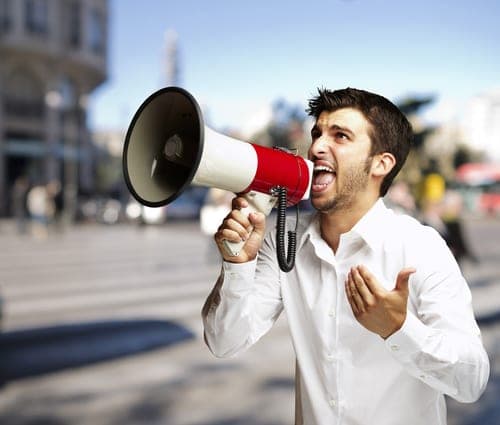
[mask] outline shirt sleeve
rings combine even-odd
[[[426,246],[436,246],[436,249],[427,250],[427,254],[420,250],[419,255],[424,261],[419,262],[415,275],[410,278],[410,302],[414,307],[408,311],[407,317],[401,329],[386,339],[385,343],[395,359],[399,361],[409,373],[439,391],[461,402],[475,402],[485,389],[489,374],[489,360],[482,343],[480,332],[474,317],[469,288],[449,250],[441,238],[431,234],[432,238]]]
[[[208,298],[202,311],[205,341],[214,355],[218,357],[226,357],[234,355],[250,347],[267,332],[278,318],[283,308],[282,304],[280,284],[280,272],[276,270],[274,258],[270,255],[272,248],[269,242],[265,242],[256,260],[244,264],[223,263],[222,270],[214,288]]]

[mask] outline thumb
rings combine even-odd
[[[252,233],[250,233],[250,239],[254,239],[259,240],[263,239],[266,231],[266,217],[264,213],[258,212],[253,212],[248,215],[248,222],[249,220],[252,227]]]
[[[258,212],[254,212],[250,214],[249,214],[248,218],[253,228],[252,234],[256,233],[255,234],[261,237],[264,235],[266,227],[266,218],[265,214]]]
[[[261,247],[263,242],[266,227],[265,222],[265,215],[259,212],[255,212],[248,215],[250,223],[250,234],[248,239],[244,245],[244,250],[249,258],[255,258],[255,256]]]
[[[416,272],[416,268],[405,268],[401,270],[398,274],[396,283],[395,288],[397,290],[408,292],[408,288],[409,280],[410,275]]]

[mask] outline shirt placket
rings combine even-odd
[[[342,389],[344,384],[341,382],[342,376],[341,372],[342,362],[346,360],[341,351],[341,347],[339,339],[340,327],[342,321],[343,309],[351,307],[346,306],[346,298],[344,286],[350,267],[354,265],[356,253],[360,247],[360,239],[355,235],[349,235],[343,239],[340,248],[334,258],[332,271],[334,275],[335,284],[334,297],[333,302],[328,313],[332,320],[333,331],[332,333],[333,337],[329,347],[329,354],[327,357],[326,363],[330,365],[331,370],[332,388],[328,401],[330,406],[334,411],[339,423],[341,422],[345,405],[343,401],[343,396]]]
[[[323,313],[326,317],[323,319],[326,324],[326,336],[324,350],[324,370],[326,382],[327,394],[325,394],[328,403],[334,414],[338,417],[341,411],[341,402],[339,398],[339,377],[338,368],[339,364],[338,347],[338,325],[339,285],[341,281],[339,279],[339,269],[337,261],[334,258],[333,261],[323,262],[322,267],[322,282],[328,286],[328,296],[325,297],[326,301]]]

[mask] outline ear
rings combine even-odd
[[[378,154],[373,157],[372,166],[372,175],[379,177],[385,177],[392,169],[396,165],[396,160],[393,154],[386,152]]]

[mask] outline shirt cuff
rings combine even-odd
[[[394,357],[403,361],[408,360],[415,353],[421,351],[425,344],[426,340],[430,334],[431,330],[425,325],[412,313],[408,311],[406,319],[401,328],[385,340],[385,344],[392,353]]]
[[[251,283],[253,282],[256,268],[257,259],[244,263],[232,263],[224,261],[223,264],[224,282],[221,289],[222,292],[227,294],[234,293],[239,293],[251,290]]]

